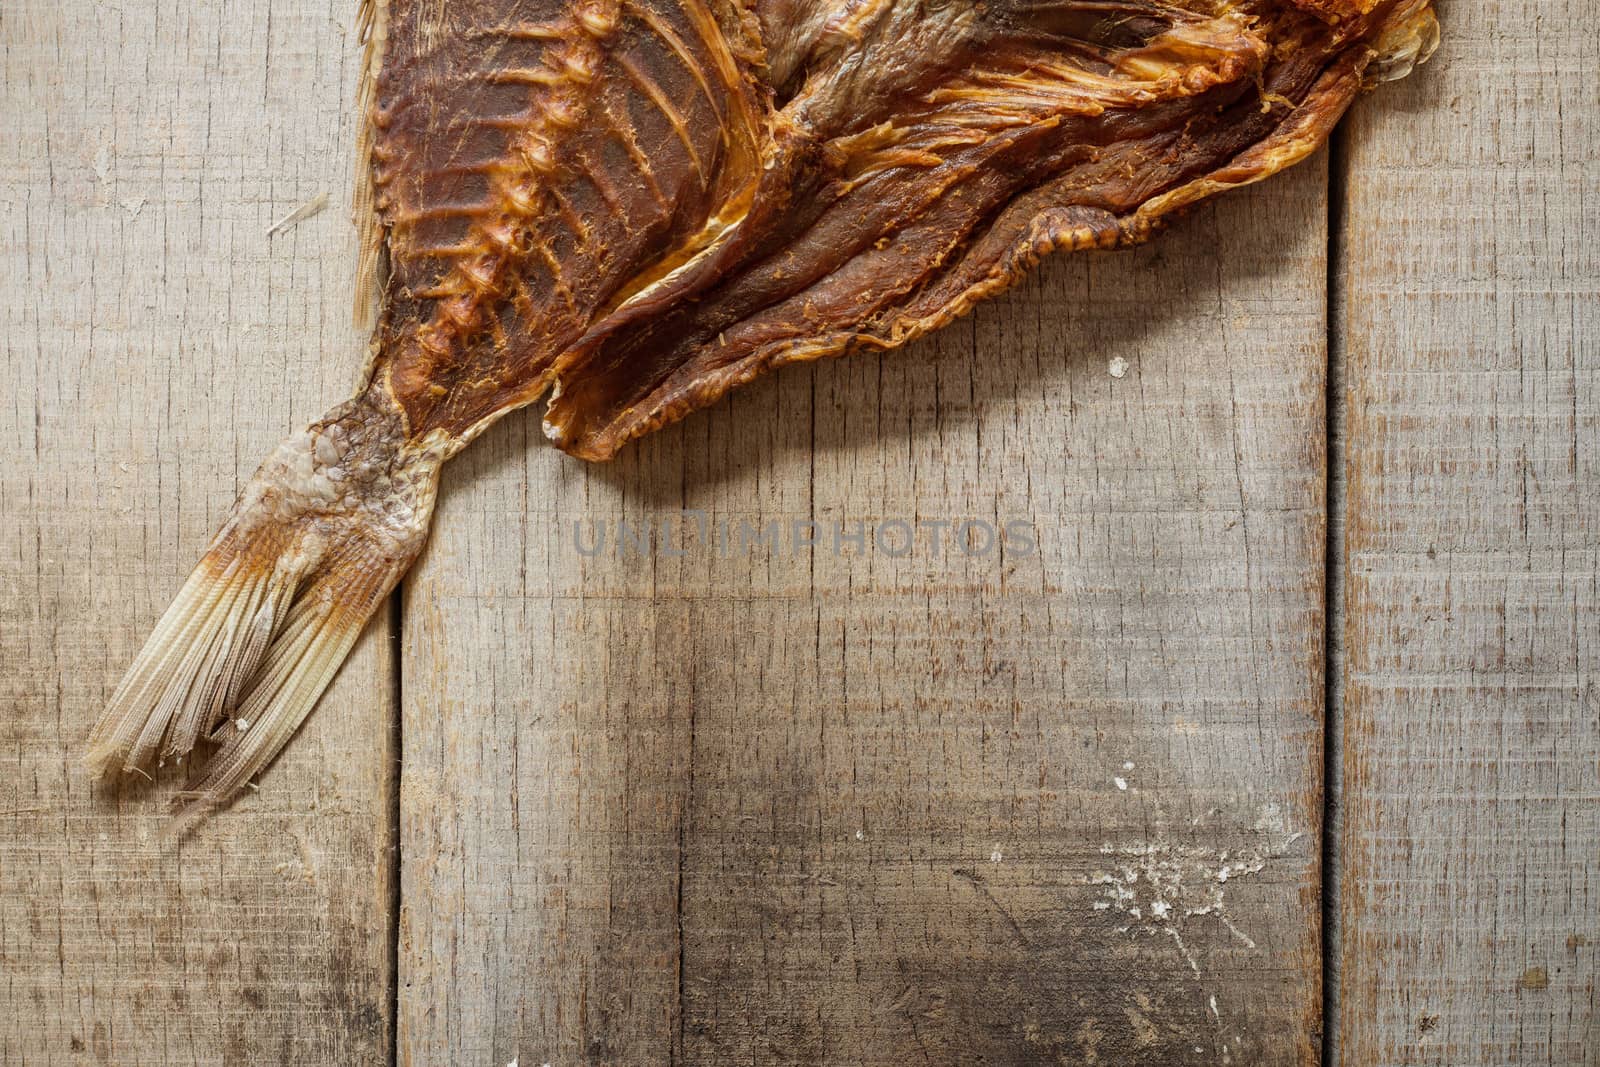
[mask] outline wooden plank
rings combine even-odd
[[[1345,394],[1341,649],[1345,825],[1342,838],[1340,1062],[1351,1065],[1600,1063],[1600,1015],[1596,1011],[1600,813],[1600,699],[1596,671],[1600,639],[1600,243],[1600,45],[1590,27],[1600,10],[1592,0],[1556,0],[1533,16],[1504,4],[1448,5],[1443,48],[1434,62],[1358,117],[1349,135],[1339,347]]]
[[[1011,296],[910,352],[787,371],[595,468],[540,447],[536,412],[511,417],[451,468],[430,552],[405,589],[399,1062],[648,1063],[1134,1062],[1275,1064],[1311,1061],[1319,1022],[1318,901],[1324,495],[1325,182],[1315,164],[1195,216],[1158,245],[1130,255],[1059,260]],[[965,556],[952,547],[833,549],[831,522],[1021,520],[1039,539],[1037,552]],[[679,536],[685,555],[578,552],[621,521],[678,526],[682,508],[705,512],[712,542]],[[785,544],[740,552],[737,529],[775,521]],[[790,550],[794,521],[823,523],[817,550]]]
[[[0,95],[8,129],[0,142],[0,345],[4,345],[0,481],[0,796],[0,1062],[11,1064],[387,1063],[390,1040],[392,661],[382,624],[366,637],[317,715],[255,792],[171,851],[159,846],[170,788],[113,790],[77,768],[84,739],[111,689],[255,465],[282,436],[346,395],[361,364],[361,340],[347,324],[354,243],[346,215],[354,133],[349,105],[358,67],[349,0],[287,0],[249,5],[21,0],[0,11]],[[335,207],[268,238],[270,225],[324,190]]]

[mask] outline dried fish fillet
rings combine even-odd
[[[104,773],[184,759],[204,737],[220,744],[188,791],[190,818],[230,798],[277,753],[303,721],[373,613],[418,554],[429,524],[442,464],[503,414],[548,396],[545,433],[568,453],[596,461],[776,366],[866,348],[889,349],[947,323],[1054,251],[1113,248],[1147,239],[1173,211],[1292,166],[1320,145],[1361,87],[1402,75],[1432,52],[1438,29],[1428,0],[543,0],[376,0],[361,11],[367,47],[358,213],[364,225],[357,308],[376,317],[372,354],[357,396],[283,443],[261,468],[122,682],[91,739],[87,762]]]

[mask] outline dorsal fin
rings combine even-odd
[[[354,293],[353,318],[357,327],[369,329],[374,322],[384,283],[384,232],[376,205],[371,153],[376,137],[375,123],[376,84],[383,61],[387,35],[390,0],[360,0],[357,17],[358,39],[365,45],[356,101],[360,121],[352,203],[352,220],[357,229],[358,253]]]

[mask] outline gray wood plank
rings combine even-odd
[[[121,791],[90,780],[76,765],[84,739],[112,688],[255,465],[283,435],[347,394],[361,363],[362,341],[347,324],[354,248],[347,216],[356,56],[349,0],[285,0],[247,5],[22,2],[0,10],[0,300],[0,386],[0,700],[0,1063],[216,1064],[220,1063],[385,1064],[390,1042],[392,664],[382,623],[366,637],[317,715],[258,788],[170,852],[159,845],[170,787]],[[271,224],[326,189],[334,207],[270,238]]]
[[[1122,256],[1057,260],[1017,292],[913,351],[787,371],[595,468],[540,447],[536,412],[510,417],[451,467],[432,544],[404,596],[400,1062],[821,1063],[957,1062],[1298,1063],[1314,1055],[1319,1016],[1318,900],[1324,494],[1325,181],[1316,164],[1198,213],[1154,247]],[[880,548],[833,553],[831,522],[1022,520],[1039,539],[1033,556]],[[678,555],[579,554],[571,530],[672,522],[684,507],[705,512],[714,534]],[[822,548],[738,550],[738,524],[822,522]]]
[[[1600,937],[1600,764],[1600,694],[1595,687],[1600,628],[1600,178],[1600,45],[1591,29],[1600,7],[1588,0],[1561,0],[1529,10],[1500,4],[1446,6],[1444,44],[1435,62],[1358,114],[1348,136],[1339,351],[1344,395],[1340,652],[1338,660],[1344,744],[1339,1062],[1351,1065],[1600,1064],[1600,1026],[1595,987]]]

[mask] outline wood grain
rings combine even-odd
[[[367,636],[315,718],[255,792],[171,851],[158,844],[170,788],[117,790],[84,777],[75,761],[111,689],[254,466],[283,435],[347,394],[361,363],[361,341],[347,325],[353,240],[345,215],[353,133],[349,103],[358,58],[346,0],[306,0],[252,5],[22,2],[0,10],[0,265],[3,364],[0,449],[0,767],[0,1064],[387,1063],[390,1035],[391,659],[382,625]],[[327,189],[336,207],[268,237],[272,223]]]
[[[1600,1016],[1596,1009],[1600,901],[1595,848],[1600,836],[1600,694],[1595,676],[1600,630],[1600,220],[1600,44],[1588,31],[1600,9],[1590,0],[1563,0],[1529,13],[1503,4],[1448,5],[1442,53],[1411,81],[1384,89],[1385,107],[1359,111],[1348,135],[1339,350],[1345,391],[1341,646],[1344,758],[1340,1062],[1350,1065],[1600,1064]]]
[[[1319,1015],[1318,927],[1324,495],[1325,182],[1318,163],[1198,214],[1157,245],[1129,255],[1056,260],[1020,290],[913,351],[787,371],[600,467],[585,467],[540,446],[536,414],[512,416],[451,467],[431,549],[405,591],[399,1061],[508,1063],[1298,1063],[1314,1058]],[[1021,520],[1039,541],[1033,555],[916,548],[832,546],[833,522]],[[712,544],[689,537],[683,554],[582,553],[599,527],[672,523],[686,507],[705,513]],[[819,522],[820,548],[738,551],[737,528]],[[715,531],[736,531],[725,555]]]
[[[169,854],[158,847],[167,787],[116,791],[82,777],[74,756],[111,687],[255,463],[288,430],[347,394],[362,341],[345,323],[354,248],[346,214],[357,50],[346,0],[228,6],[24,1],[0,10],[0,257],[5,317],[0,487],[0,901],[0,1063],[385,1063],[396,1024],[401,1063],[1298,1063],[1317,1055],[1325,187],[1318,163],[1199,212],[1147,250],[1052,262],[1024,287],[914,351],[789,371],[595,469],[553,454],[530,416],[512,417],[451,467],[435,544],[406,591],[399,667],[381,620],[262,788]],[[1357,107],[1340,168],[1339,373],[1335,674],[1346,760],[1336,1056],[1347,1065],[1597,1062],[1595,841],[1600,841],[1600,578],[1597,77],[1592,2],[1564,0],[1532,17],[1450,6],[1440,59]],[[685,506],[718,523],[820,522],[818,550],[582,555],[597,527],[676,519]],[[832,544],[832,522],[1025,520],[1038,553],[932,555],[926,526],[912,554]],[[391,906],[392,705],[404,710],[403,908]],[[269,227],[325,190],[333,204],[268,238]],[[399,1020],[391,1019],[390,937],[400,934]]]

